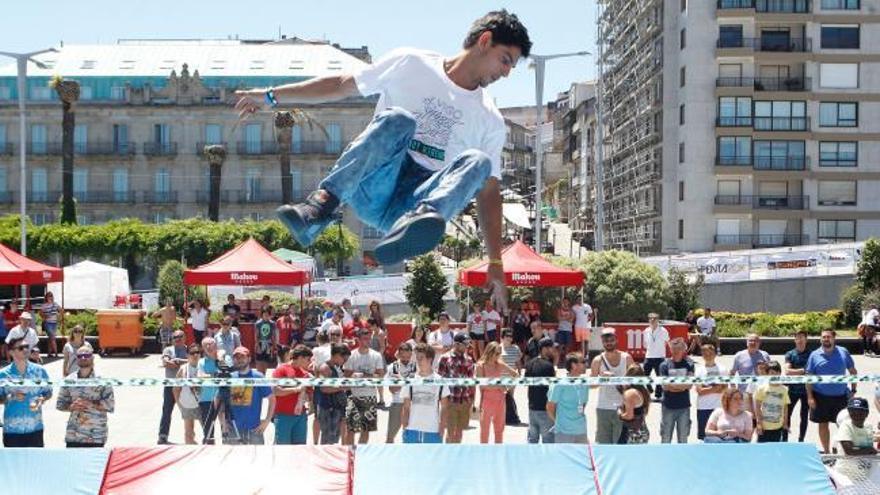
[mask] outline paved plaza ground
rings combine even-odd
[[[153,387],[120,387],[115,390],[116,400],[116,411],[110,417],[110,427],[108,446],[145,446],[156,445],[162,400],[161,389]],[[163,377],[159,355],[145,355],[134,357],[96,357],[96,368],[100,376],[121,378],[144,377]],[[54,397],[44,408],[45,438],[47,447],[63,447],[67,414],[56,410]],[[859,373],[880,374],[880,358],[867,358],[856,355],[855,360]],[[660,405],[655,403],[649,412],[648,421],[652,443],[659,443]],[[508,426],[505,431],[505,443],[526,443],[527,426]],[[178,410],[175,410],[170,435],[171,443],[183,443],[183,424]],[[515,396],[522,421],[528,420],[526,387],[517,387]],[[371,436],[370,443],[385,442],[387,413],[380,410],[379,431]],[[464,443],[479,443],[479,433],[477,421],[471,421],[471,426],[464,434]],[[61,359],[47,361],[47,368],[51,377],[56,378],[61,376]],[[858,395],[867,398],[873,402],[874,384],[859,384]],[[588,422],[594,421],[597,391],[593,390],[589,403]],[[807,435],[807,442],[818,442],[817,426],[811,423]],[[873,406],[868,422],[875,425],[880,421],[880,415]],[[692,413],[693,426],[690,437],[690,442],[696,442],[696,416]],[[729,367],[733,356],[726,355],[719,358],[719,362]],[[792,431],[797,431],[799,421],[796,410],[792,420]],[[270,426],[266,439],[272,439],[274,434]],[[773,356],[777,361],[783,362],[782,356]],[[589,423],[592,439],[594,426]],[[386,391],[386,401],[390,400],[390,394]],[[311,440],[311,428],[308,436]]]

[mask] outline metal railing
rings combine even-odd
[[[74,196],[77,202],[85,204],[104,203],[135,203],[135,194],[129,190],[89,190],[85,191],[74,192]]]
[[[714,201],[715,205],[722,206],[744,206],[756,209],[804,210],[808,208],[809,204],[809,196],[785,196],[763,195],[716,195]]]
[[[209,145],[221,145],[225,147],[228,153],[229,151],[228,142],[209,143],[205,142],[196,142],[196,154],[200,156],[204,156],[204,148]]]
[[[178,149],[177,142],[145,142],[143,145],[143,149],[144,155],[151,156],[172,156],[178,154]]]
[[[30,156],[57,156],[62,154],[62,143],[58,142],[27,142],[27,154]]]
[[[236,150],[239,155],[252,156],[278,154],[278,145],[276,141],[241,141],[237,143]]]
[[[716,245],[748,245],[756,248],[763,247],[779,247],[804,245],[809,243],[809,236],[805,234],[743,234],[739,235],[714,235],[714,241]]]
[[[8,191],[0,191],[0,204],[9,204],[13,203],[13,196],[12,192]]]
[[[0,142],[0,155],[7,155],[12,156],[15,152],[15,144],[10,142]]]
[[[136,147],[134,142],[89,142],[85,143],[74,143],[74,153],[78,155],[91,156],[115,156],[122,157],[135,155]]]
[[[729,37],[725,38],[719,38],[716,43],[716,47],[720,49],[732,49],[743,48],[763,52],[808,52],[812,51],[812,43],[810,38],[784,38],[777,39],[770,37],[759,37],[755,38],[743,37]]]
[[[716,127],[753,127],[753,118],[750,116],[722,116],[716,118]]]
[[[716,78],[716,87],[750,87],[757,91],[797,91],[795,92],[808,91],[811,89],[811,79],[798,76],[793,77],[766,77],[762,78],[746,77],[720,77]]]
[[[178,191],[143,191],[143,203],[160,204],[171,204],[177,202],[178,195]]]
[[[811,0],[717,0],[717,7],[719,10],[736,9],[754,9],[758,12],[763,13],[810,13],[812,10]]]
[[[769,157],[765,156],[754,156],[754,170],[771,170],[794,171],[805,170],[809,162],[809,157],[801,156]]]
[[[754,124],[753,126],[756,131],[806,131],[810,129],[810,117],[754,117]]]

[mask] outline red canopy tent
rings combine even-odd
[[[0,243],[0,285],[11,285],[17,288],[20,286],[43,285],[53,282],[63,282],[63,269],[41,263],[27,257]],[[64,317],[64,311],[62,306],[60,313],[61,324],[63,325]],[[30,304],[27,292],[23,295],[26,305]],[[62,283],[62,289],[61,299],[63,304],[64,298],[63,294],[64,286]]]
[[[185,270],[183,280],[186,285],[230,285],[253,286],[284,285],[301,286],[301,311],[303,297],[302,286],[311,282],[309,271],[286,262],[270,252],[254,239],[250,238],[211,262],[192,269]],[[253,349],[253,335],[240,328],[243,344]]]
[[[551,287],[580,286],[584,281],[584,273],[579,270],[573,270],[557,267],[542,257],[521,241],[518,240],[511,245],[504,249],[501,257],[505,274],[505,281],[508,286]],[[462,270],[459,274],[459,282],[465,286],[484,286],[487,280],[488,262],[484,262],[473,267]]]

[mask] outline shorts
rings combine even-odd
[[[486,335],[486,341],[489,342],[493,342],[498,341],[497,334],[497,330],[487,330]]]
[[[833,396],[823,395],[819,393],[813,392],[813,396],[816,403],[816,408],[810,410],[809,418],[811,422],[818,423],[834,423],[838,414],[847,407],[848,399],[846,394],[839,396]]]
[[[470,332],[469,334],[471,339],[475,341],[485,341],[485,334],[483,333],[479,333]]]
[[[590,328],[577,327],[574,332],[575,342],[589,342],[590,338]]]
[[[448,416],[447,427],[452,430],[463,430],[468,427],[470,419],[471,407],[470,403],[466,402],[464,403],[449,403],[447,407]]]
[[[443,442],[438,432],[421,432],[423,431],[405,429],[402,438],[404,444],[439,444]]]
[[[568,347],[572,341],[572,331],[564,331],[560,330],[556,332],[555,339],[556,343],[563,347],[564,349]]]
[[[345,411],[345,422],[350,432],[370,432],[377,431],[377,399],[374,397],[349,397]]]
[[[200,408],[196,407],[191,409],[178,406],[180,410],[182,419],[187,420],[201,420],[201,415]]]
[[[55,338],[57,331],[57,322],[48,322],[44,321],[42,324],[43,330],[49,338]]]

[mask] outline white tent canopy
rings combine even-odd
[[[127,270],[86,260],[69,266],[64,267],[64,282],[54,283],[48,284],[47,290],[52,291],[58,303],[67,309],[104,309],[113,308],[116,296],[123,295],[128,296],[130,292],[129,278]],[[60,289],[64,283],[64,292]]]

